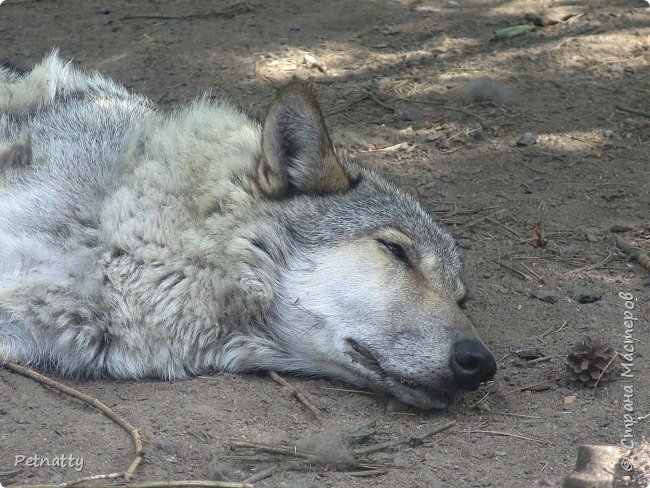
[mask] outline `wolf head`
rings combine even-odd
[[[276,208],[272,213],[281,215],[285,231],[281,261],[286,261],[277,281],[275,326],[269,328],[282,352],[257,361],[265,367],[340,378],[354,384],[393,394],[404,402],[423,408],[443,408],[451,404],[459,392],[476,389],[481,382],[492,378],[496,369],[494,358],[478,338],[471,324],[458,305],[467,293],[460,277],[461,263],[455,242],[411,196],[371,171],[341,160],[336,155],[321,112],[312,94],[304,84],[294,83],[281,90],[269,110],[263,128],[262,152],[257,167],[257,182],[261,192]]]

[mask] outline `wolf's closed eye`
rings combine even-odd
[[[403,247],[399,244],[392,242],[386,241],[382,239],[376,239],[381,244],[399,260],[403,262],[406,266],[410,267],[412,264]]]

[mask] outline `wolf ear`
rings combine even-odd
[[[264,123],[262,139],[262,153],[258,165],[258,183],[263,192],[270,197],[279,197],[291,194],[311,194],[322,195],[348,190],[352,184],[350,177],[345,170],[336,155],[321,111],[313,94],[304,83],[294,82],[281,89],[269,109]]]

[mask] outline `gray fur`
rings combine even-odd
[[[155,378],[174,379],[213,370],[236,371],[270,369],[337,378],[392,394],[421,407],[445,407],[455,396],[448,359],[453,341],[475,335],[471,326],[455,304],[465,293],[459,277],[461,265],[453,238],[443,231],[412,197],[371,171],[337,159],[315,100],[301,84],[281,91],[263,127],[225,103],[200,99],[187,108],[166,115],[150,102],[95,74],[84,75],[52,54],[27,75],[0,72],[0,145],[28,140],[30,163],[14,170],[8,167],[0,179],[0,362],[18,362],[72,377]],[[377,242],[389,240],[403,241],[413,265],[408,269]],[[349,337],[371,349],[381,366],[364,364],[363,357],[350,349]]]

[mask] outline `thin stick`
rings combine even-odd
[[[565,374],[565,375],[560,376],[552,379],[540,382],[535,384],[529,385],[506,392],[505,393],[506,395],[515,393],[527,390],[539,386],[544,385],[548,383],[553,383],[565,378],[569,376]]]
[[[353,451],[354,455],[365,455],[390,448],[409,441],[411,437],[405,438],[391,441],[387,441]],[[424,440],[432,436],[449,429],[457,424],[457,421],[451,421],[440,425],[427,433],[418,438]]]
[[[521,266],[529,273],[536,278],[542,283],[545,283],[545,281],[542,277],[529,267],[524,264],[525,263],[520,263]]]
[[[6,478],[15,476],[21,473],[23,469],[19,468],[17,469],[16,469],[5,471],[0,471],[0,477]]]
[[[53,388],[63,393],[78,399],[87,404],[97,409],[127,432],[132,437],[136,455],[129,467],[121,476],[126,478],[133,474],[141,462],[144,456],[143,446],[138,429],[132,425],[123,417],[112,410],[106,405],[97,399],[60,383],[36,372],[29,368],[13,363],[6,363],[5,367],[13,372],[29,378],[39,383]],[[117,473],[113,473],[104,476],[107,478],[116,478]],[[76,484],[86,481],[85,478],[71,483]],[[61,486],[73,486],[70,484],[65,484]]]
[[[469,408],[470,409],[472,409],[476,407],[486,398],[490,395],[490,392],[488,391],[478,400],[472,404]]]
[[[350,393],[362,394],[376,396],[380,396],[380,394],[379,393],[361,390],[349,389],[342,388],[324,387],[320,387],[320,389],[335,391],[345,392]]]
[[[545,174],[549,174],[548,173],[547,171],[540,170],[528,165],[522,161],[518,160],[517,160],[521,165],[537,173]]]
[[[383,101],[369,89],[365,89],[364,91],[366,92],[369,98],[379,105],[391,112],[395,112],[395,108],[391,106]]]
[[[358,153],[363,153],[384,152],[392,152],[400,150],[406,149],[410,146],[408,142],[402,142],[400,143],[386,147],[377,149],[367,150],[358,151]]]
[[[506,432],[499,431],[485,430],[470,430],[466,431],[460,431],[463,433],[478,433],[503,436],[518,438],[520,439],[543,444],[548,445],[554,445],[554,443],[546,440],[533,438],[510,433]]]
[[[561,326],[556,330],[555,331],[555,326],[553,326],[543,333],[541,336],[543,338],[551,334],[552,333],[558,333],[562,330],[563,330],[566,325],[567,325],[567,321],[565,320]]]
[[[489,218],[492,218],[506,211],[502,208],[498,210],[487,215],[482,216],[472,220],[464,224],[463,223],[463,227],[468,228],[480,223],[485,220]]]
[[[252,11],[252,8],[245,2],[236,2],[228,8],[218,11],[203,13],[194,13],[182,15],[129,15],[121,18],[122,21],[129,20],[145,19],[162,20],[175,20],[195,18],[201,18],[218,17],[231,18],[238,14],[248,13]]]
[[[356,471],[346,472],[345,474],[349,476],[360,477],[368,477],[384,475],[388,473],[388,470],[384,469],[372,469],[374,470]]]
[[[486,412],[488,413],[500,415],[516,417],[521,418],[540,419],[543,417],[537,416],[529,415],[513,413],[497,411],[492,411],[490,410]]]
[[[600,268],[611,260],[614,254],[610,252],[607,257],[598,263],[593,264],[578,268],[562,273],[560,273],[560,276],[568,275],[584,271],[592,270],[593,269]]]
[[[172,481],[161,481],[134,483],[130,483],[127,485],[103,484],[87,483],[76,485],[76,488],[113,488],[119,486],[125,486],[129,488],[174,488],[193,487],[216,488],[254,488],[253,484],[238,482],[210,481],[211,480],[191,480],[181,481],[174,480]],[[61,485],[45,484],[34,484],[30,485],[11,485],[11,488],[56,488]]]
[[[273,476],[277,467],[273,466],[263,470],[251,476],[244,479],[243,482],[253,484],[257,482]]]
[[[547,361],[553,359],[553,357],[551,356],[546,356],[542,357],[536,358],[528,361],[527,360],[525,364],[535,364]]]
[[[296,445],[292,447],[278,446],[240,439],[231,439],[230,443],[233,447],[246,448],[252,448],[260,451],[284,455],[315,461],[324,462],[314,452],[298,450]],[[358,461],[353,461],[346,463],[347,466],[362,469],[378,469],[386,466],[382,464],[377,463]]]
[[[326,112],[330,116],[346,110],[351,106],[355,104],[368,98],[368,95],[364,93],[364,94],[338,106],[334,107]]]
[[[108,480],[125,478],[126,480],[130,476],[125,473],[119,472],[114,472],[114,473],[94,475],[89,476],[81,478],[68,482],[66,482],[56,485],[57,488],[67,488],[73,486],[78,486],[82,484],[90,481],[103,480],[108,479]]]
[[[615,105],[615,107],[617,110],[648,118],[650,118],[650,113],[636,109],[627,107],[619,104]]]
[[[595,394],[600,381],[601,381],[602,376],[603,377],[607,370],[614,361],[619,355],[619,354],[617,351],[609,361],[605,367],[601,372],[594,385],[594,394]]]
[[[293,386],[289,383],[277,373],[274,371],[269,371],[269,375],[274,381],[288,389],[296,399],[300,402],[317,418],[319,418],[319,413],[315,406],[303,395]]]
[[[489,217],[486,217],[486,221],[493,225],[498,227],[506,231],[513,239],[519,240],[522,238],[515,231],[506,225],[493,219]]]
[[[517,276],[526,280],[532,280],[531,276],[527,275],[527,274],[508,265],[499,260],[495,260],[496,263],[501,266],[507,269],[513,273]]]

